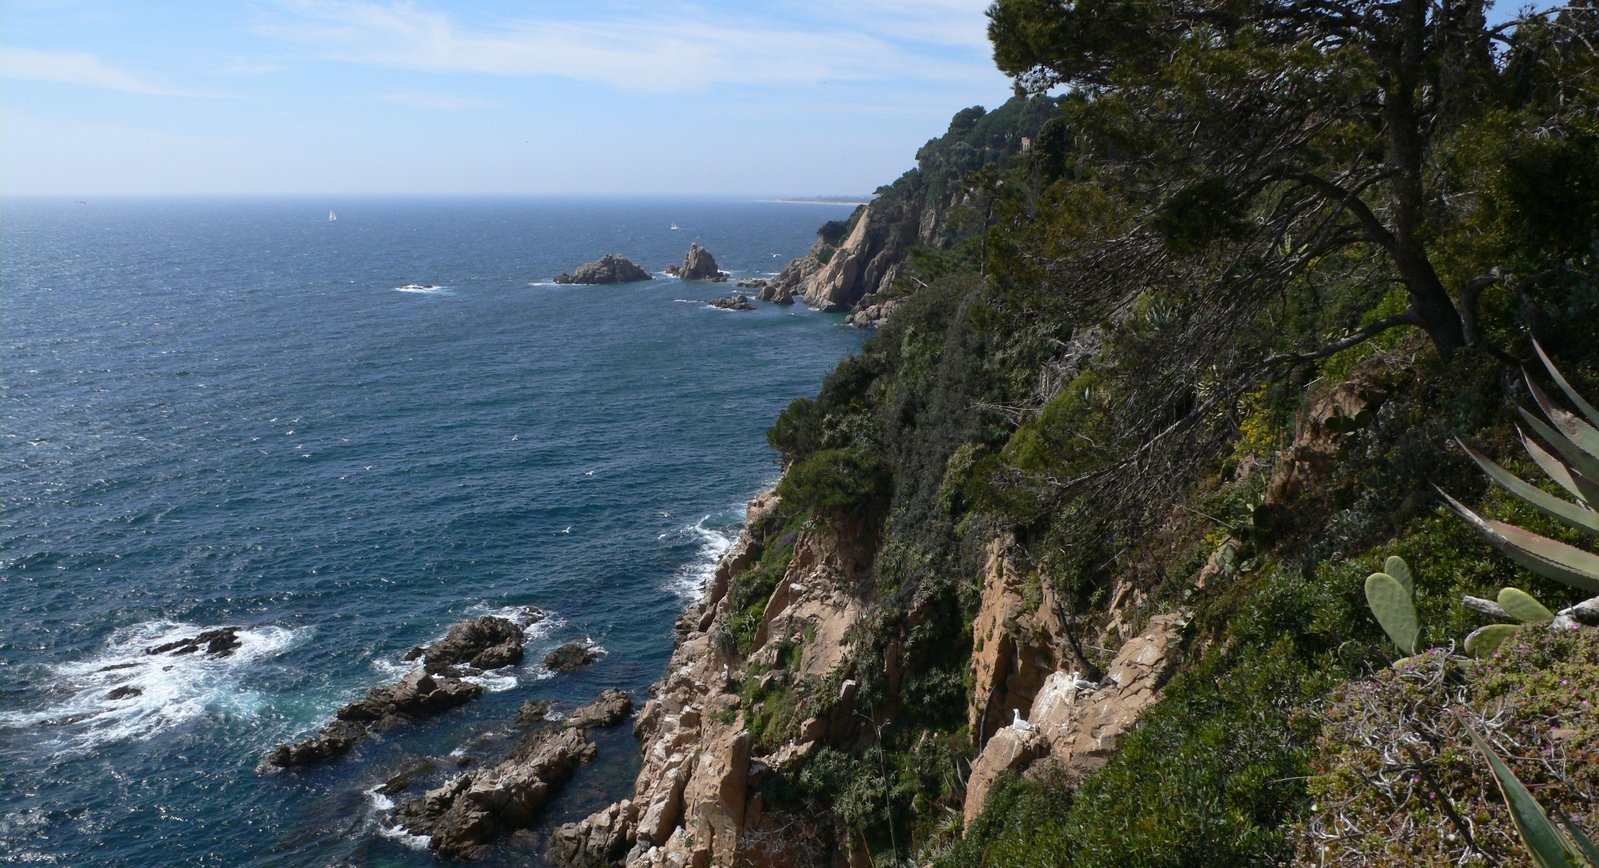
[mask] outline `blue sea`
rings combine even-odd
[[[818,224],[847,215],[849,207],[730,201],[403,198],[141,199],[4,199],[0,213],[0,862],[72,865],[417,865],[433,860],[391,825],[389,808],[467,762],[491,762],[508,746],[517,707],[528,698],[578,705],[609,685],[644,693],[668,660],[674,621],[738,529],[744,502],[778,474],[763,432],[789,400],[815,392],[828,369],[859,346],[863,334],[802,306],[729,313],[702,304],[732,287],[667,279],[615,287],[553,286],[551,276],[613,251],[659,274],[698,240],[735,276],[765,276],[808,249]],[[400,655],[468,616],[544,608],[523,665],[486,677],[484,698],[425,723],[380,734],[331,767],[269,775],[254,770],[266,749],[316,730],[342,704],[407,672]],[[636,745],[625,725],[600,734],[601,754],[552,805],[541,825],[500,845],[500,861],[537,864],[546,832],[628,793],[637,766]],[[227,659],[151,657],[144,648],[224,625],[242,627],[243,647]],[[587,671],[556,675],[537,665],[545,652],[569,640],[594,644],[604,655]],[[416,785],[392,800],[373,789],[401,771],[421,768]],[[104,698],[120,685],[143,691],[130,700]]]

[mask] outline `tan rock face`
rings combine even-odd
[[[1040,583],[1037,589],[1039,603],[1030,606],[1026,600],[1025,578],[1017,572],[1007,554],[1012,543],[1008,538],[991,542],[984,572],[983,588],[979,611],[974,620],[972,670],[974,686],[968,710],[970,727],[981,743],[1011,721],[1014,712],[1026,712],[1046,677],[1063,663],[1062,642],[1064,627],[1056,616],[1051,592]]]
[[[1002,727],[986,744],[969,777],[964,813],[968,825],[981,811],[993,782],[1004,770],[1022,770],[1042,756],[1071,770],[1086,773],[1102,766],[1143,711],[1158,699],[1160,690],[1179,664],[1182,632],[1187,620],[1183,613],[1171,613],[1155,617],[1141,634],[1122,645],[1103,680],[1097,684],[1085,684],[1076,672],[1051,672],[1037,693],[1022,725]]]
[[[967,794],[964,806],[964,821],[968,826],[978,816],[995,781],[1004,771],[1021,771],[1049,752],[1049,742],[1035,731],[1006,726],[994,734],[973,766],[967,785]]]
[[[1263,503],[1273,506],[1290,502],[1326,477],[1334,463],[1345,430],[1361,424],[1379,409],[1388,396],[1385,391],[1365,377],[1357,375],[1350,380],[1314,395],[1291,448],[1280,457]]]

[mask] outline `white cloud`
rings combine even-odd
[[[47,51],[10,46],[0,47],[0,78],[54,82],[102,88],[132,93],[155,95],[195,95],[190,92],[164,86],[105,63],[91,53]]]
[[[461,26],[451,17],[406,3],[349,2],[323,3],[288,0],[283,18],[260,25],[260,33],[310,47],[331,60],[395,68],[515,76],[554,76],[604,83],[629,92],[665,92],[701,89],[714,84],[814,84],[822,81],[911,79],[940,81],[996,76],[984,52],[966,60],[927,57],[907,49],[892,38],[896,20],[915,38],[948,45],[956,36],[953,14],[970,12],[975,0],[938,0],[928,12],[905,0],[870,0],[864,5],[881,10],[888,25],[881,33],[864,30],[848,19],[859,11],[827,17],[828,27],[767,25],[710,14],[695,6],[657,7],[653,14],[584,20],[518,19],[472,28]],[[971,36],[957,40],[968,48],[981,39],[980,11]]]
[[[432,110],[461,110],[498,108],[502,105],[496,101],[475,97],[423,92],[394,92],[375,95],[372,99],[416,108]]]

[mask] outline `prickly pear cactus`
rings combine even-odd
[[[1419,632],[1419,624],[1411,590],[1395,576],[1385,572],[1370,574],[1365,583],[1365,593],[1369,607],[1391,640],[1406,654],[1414,654]]]

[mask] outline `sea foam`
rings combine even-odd
[[[230,655],[221,658],[199,652],[183,655],[145,653],[150,647],[194,637],[210,628],[159,619],[120,629],[112,634],[103,650],[86,660],[55,665],[50,670],[51,704],[40,710],[0,713],[0,726],[50,732],[45,741],[63,752],[86,752],[108,742],[143,739],[176,728],[213,709],[235,716],[252,716],[266,703],[262,695],[241,689],[237,674],[255,662],[278,656],[304,638],[309,631],[270,626],[241,629],[237,635],[241,645]],[[135,694],[118,699],[107,698],[116,689]]]

